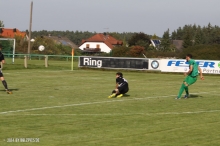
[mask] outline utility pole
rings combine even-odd
[[[105,33],[108,33],[109,29],[110,28],[103,28],[108,31]]]
[[[29,33],[28,46],[28,55],[30,58],[30,54],[31,42],[31,35],[32,21],[32,16],[33,4],[33,0],[31,3],[30,14],[30,18],[29,29]]]

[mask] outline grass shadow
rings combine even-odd
[[[18,91],[20,89],[8,89],[11,91]],[[0,90],[1,91],[5,92],[5,90]]]
[[[202,97],[204,96],[198,95],[189,94],[191,95],[187,98],[195,98]]]
[[[131,95],[127,94],[124,94],[123,97],[129,97]]]

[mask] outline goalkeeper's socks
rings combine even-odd
[[[4,79],[2,82],[2,83],[6,90],[8,90],[7,83]]]

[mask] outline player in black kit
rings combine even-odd
[[[4,87],[5,87],[5,89],[8,94],[12,94],[12,92],[8,89],[7,84],[7,82],[5,80],[2,72],[2,68],[1,64],[0,65],[0,78]],[[4,56],[1,51],[2,47],[0,43],[0,62],[1,63],[3,64],[5,63]]]
[[[124,77],[123,79],[123,74],[121,72],[117,72],[116,75],[116,89],[113,90],[112,93],[108,98],[112,98],[114,97],[119,98],[123,96],[123,94],[127,93],[129,90],[128,82]]]

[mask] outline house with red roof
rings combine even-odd
[[[22,36],[20,37],[25,38],[26,37],[26,33],[24,32],[22,32],[15,28],[11,29],[13,28],[0,28],[0,36],[7,38],[15,38],[15,36]]]
[[[85,40],[82,40],[82,44],[79,46],[79,50],[80,49],[84,52],[102,52],[109,53],[114,47],[118,46],[122,46],[123,44],[123,42],[119,40],[118,40],[111,36],[105,33],[101,34],[103,33],[99,33]]]

